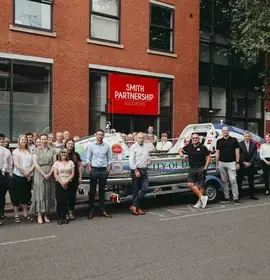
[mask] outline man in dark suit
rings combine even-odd
[[[245,132],[243,136],[244,136],[244,141],[239,142],[240,152],[240,168],[238,171],[237,181],[238,185],[239,192],[241,195],[242,182],[244,178],[244,176],[248,176],[249,190],[249,198],[254,200],[258,200],[258,198],[254,196],[254,176],[256,171],[255,168],[255,163],[257,156],[257,147],[255,143],[250,141],[250,136],[249,132]]]

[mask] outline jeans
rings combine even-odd
[[[108,172],[106,167],[92,167],[90,175],[90,182],[89,201],[89,212],[92,212],[95,199],[96,190],[97,186],[97,183],[99,183],[99,200],[100,210],[103,211],[105,210],[105,188],[108,175]]]
[[[238,200],[239,196],[238,188],[237,184],[236,173],[236,162],[220,162],[219,164],[221,177],[223,190],[225,199],[229,199],[230,195],[229,194],[229,182],[230,182],[232,190],[233,198],[234,200]]]
[[[133,205],[137,207],[139,207],[149,188],[149,183],[147,170],[145,169],[139,169],[138,167],[138,171],[140,172],[140,177],[136,177],[135,173],[133,170],[131,171],[132,179],[132,185],[133,201]]]

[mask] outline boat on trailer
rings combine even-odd
[[[182,132],[172,147],[169,151],[156,152],[150,153],[152,163],[148,166],[149,182],[149,191],[147,196],[152,197],[165,194],[177,193],[186,190],[186,182],[188,174],[189,165],[187,157],[180,158],[178,154],[178,149],[183,147],[191,142],[191,136],[195,133],[200,136],[201,143],[205,145],[211,153],[211,162],[208,170],[205,184],[206,192],[209,197],[209,201],[213,201],[217,199],[218,193],[221,189],[221,185],[218,173],[215,168],[215,154],[216,142],[222,135],[221,130],[225,125],[229,128],[231,136],[236,137],[239,141],[243,140],[243,136],[244,130],[224,124],[217,124],[205,123],[203,124],[192,124],[187,126]],[[113,160],[110,172],[108,176],[106,190],[106,200],[116,202],[120,202],[132,199],[131,183],[132,184],[128,159],[129,157],[129,148],[121,138],[121,134],[107,127],[105,134],[104,140],[111,148]],[[89,189],[89,174],[87,168],[86,159],[87,149],[90,144],[95,142],[96,137],[93,135],[88,137],[81,139],[75,143],[75,149],[81,156],[83,168],[83,185],[80,187],[86,191]],[[251,136],[251,140],[255,142],[259,150],[260,146],[264,141],[262,138],[250,132]]]

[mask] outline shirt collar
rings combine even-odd
[[[100,144],[97,143],[97,141],[95,141],[95,145],[99,145],[100,146],[104,145],[104,142],[103,142]]]

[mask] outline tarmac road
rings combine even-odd
[[[10,220],[0,228],[0,280],[7,280],[73,280],[77,279],[84,280],[96,279],[101,280],[140,280],[219,279],[240,279],[249,280],[270,279],[270,248],[269,244],[270,234],[270,197],[259,195],[260,201],[243,200],[240,206],[213,204],[204,209],[194,210],[189,203],[193,202],[193,196],[189,195],[167,199],[153,203],[149,200],[146,204],[147,214],[143,216],[134,216],[130,214],[125,205],[112,205],[109,210],[114,214],[112,219],[97,217],[90,221],[85,218],[85,208],[78,211],[79,217],[68,225],[58,226],[54,220],[49,224],[38,225],[34,222],[23,221],[20,225],[15,224]]]

